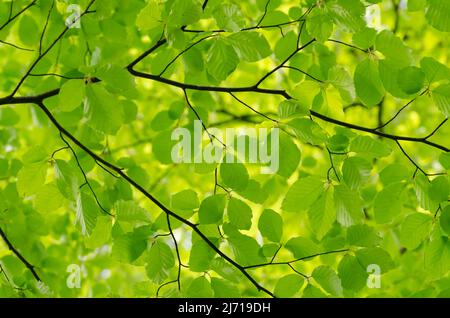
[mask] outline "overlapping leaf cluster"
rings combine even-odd
[[[0,0],[0,62],[2,73],[0,96],[0,296],[13,297],[69,296],[194,297],[364,297],[368,296],[429,297],[450,296],[450,253],[449,156],[450,75],[449,62],[450,2],[446,0],[258,0],[254,1],[214,0],[80,0]],[[195,120],[203,122],[205,147],[233,149],[208,129],[249,127],[280,128],[279,169],[275,174],[261,174],[261,165],[243,163],[203,164],[173,164],[171,135],[175,128],[193,129]],[[381,271],[381,288],[371,288],[368,269],[375,264]],[[67,282],[73,274],[66,271],[72,264],[80,266],[80,290]]]

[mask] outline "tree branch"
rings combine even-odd
[[[39,282],[43,281],[42,280],[37,273],[34,266],[27,261],[24,257],[13,245],[9,240],[6,235],[2,228],[0,226],[0,235],[8,247],[19,259],[28,269],[32,274],[35,279]]]

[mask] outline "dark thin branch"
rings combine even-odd
[[[236,100],[243,105],[255,113],[275,123],[278,123],[278,121],[270,117],[263,113],[258,111],[240,99],[235,95],[232,92],[228,93]]]
[[[301,272],[294,268],[292,264],[287,264],[291,269],[293,271],[299,275],[303,277],[308,280],[309,280],[310,277]]]
[[[132,71],[134,67],[148,56],[158,49],[160,47],[166,44],[167,43],[166,39],[162,38],[156,42],[151,48],[144,52],[137,58],[128,65],[127,68],[130,72],[131,69]]]
[[[395,0],[392,0],[392,3],[394,11],[395,16],[394,21],[394,26],[392,31],[395,35],[396,34],[399,28],[400,22],[400,7],[399,3]]]
[[[310,112],[312,116],[316,117],[323,120],[340,126],[349,128],[355,130],[367,132],[384,138],[389,139],[396,141],[408,141],[422,143],[449,153],[450,149],[442,145],[432,142],[428,141],[429,136],[420,138],[415,137],[399,136],[385,133],[369,128],[360,126],[335,119],[316,112],[312,110]]]
[[[279,65],[273,69],[261,78],[254,86],[256,88],[269,77],[281,68],[293,57],[299,52],[301,51],[316,41],[315,39],[312,39],[304,45],[300,47],[299,47],[293,52]]]
[[[156,294],[156,298],[159,298],[159,294],[162,288],[171,284],[177,283],[177,280],[174,280],[164,283],[158,287]]]
[[[12,15],[12,4],[13,6],[12,2],[10,8],[9,16],[8,20],[2,25],[0,27],[0,31],[4,29],[7,25],[13,21],[22,14],[35,4],[37,1],[38,0],[34,0],[26,6],[21,10],[13,16]]]
[[[83,184],[87,185],[91,192],[97,204],[102,211],[106,214],[113,217],[115,216],[106,210],[99,201],[97,196],[90,183],[88,180],[87,176],[80,162],[76,153],[72,147],[64,137],[64,136],[61,131],[60,133],[60,137],[62,140],[70,150],[74,157],[78,167],[83,176],[85,183]]]
[[[402,112],[404,110],[414,102],[417,100],[417,97],[416,97],[400,108],[394,116],[389,120],[383,124],[378,126],[378,127],[374,129],[379,130],[380,130],[388,125],[396,119]],[[427,89],[418,96],[422,96],[429,91],[428,90],[428,89]]]
[[[365,49],[360,48],[351,44],[343,42],[343,41],[332,39],[328,39],[329,42],[332,42],[340,44],[357,50],[361,51],[365,53],[368,53],[369,51]]]
[[[262,16],[259,20],[256,26],[257,27],[259,27],[266,16],[268,11],[268,7],[269,7],[271,0],[267,0],[264,10],[264,12]]]
[[[262,94],[279,95],[288,98],[289,96],[285,90],[268,89],[258,88],[254,86],[238,87],[228,87],[208,86],[204,86],[200,85],[190,84],[179,82],[173,80],[142,72],[130,69],[131,74],[137,77],[149,79],[183,89],[202,91],[219,92],[223,92],[227,93],[232,92],[253,92]]]
[[[327,146],[327,150],[329,157],[331,166],[329,170],[328,169],[327,178],[329,182],[331,180],[330,176],[330,172],[333,171],[336,177],[339,182],[341,181],[334,164],[334,161],[332,155],[333,155],[329,148]]]
[[[427,140],[434,136],[439,130],[439,129],[443,127],[443,125],[447,123],[448,119],[448,118],[444,119],[430,134],[423,138],[426,140]]]
[[[45,51],[40,54],[39,54],[38,58],[34,61],[25,74],[20,80],[14,89],[10,96],[14,96],[17,92],[30,74],[36,66],[56,44],[60,41],[70,28],[70,26],[66,26],[63,30],[57,37],[49,46]],[[79,15],[73,23],[74,23],[83,17],[94,3],[97,0],[91,0],[84,12]]]
[[[15,44],[11,43],[1,40],[0,39],[0,43],[6,45],[13,47],[20,50],[30,52],[34,52],[34,50],[32,49],[24,48]]]
[[[202,10],[204,11],[205,10],[207,5],[209,1],[210,0],[204,0],[203,4],[202,5]]]
[[[0,235],[8,247],[19,259],[28,269],[32,274],[35,279],[39,282],[43,281],[42,280],[37,273],[34,266],[27,261],[24,257],[13,245],[9,240],[6,235],[2,228],[0,226]]]
[[[205,40],[206,40],[215,36],[217,36],[213,34],[200,39],[190,45],[183,50],[172,59],[159,74],[160,77],[165,73],[170,66],[178,60],[178,58],[184,54],[192,48]]]
[[[179,292],[181,289],[181,280],[180,282],[181,274],[181,269],[183,265],[181,259],[177,241],[173,232],[169,214],[166,214],[166,218],[169,231],[172,238],[172,240],[174,244],[178,262],[178,268],[177,279],[176,279]]]
[[[282,66],[282,68],[291,69],[299,72],[316,81],[322,83],[324,83],[325,82],[321,80],[300,69],[296,67],[291,66],[287,66],[286,65]]]
[[[243,267],[246,269],[251,269],[269,266],[280,265],[291,265],[298,262],[303,261],[320,256],[326,255],[333,254],[348,252],[350,250],[348,249],[339,249],[341,250],[336,250],[319,253],[289,261],[281,262],[274,262],[264,263],[247,266]]]
[[[208,135],[211,143],[213,143],[213,141],[214,139],[218,141],[225,149],[226,147],[226,145],[219,139],[215,136],[216,135],[211,134],[198,113],[191,103],[185,89],[183,89],[184,94],[186,102],[189,107],[201,123],[203,128]]]
[[[426,176],[428,176],[428,173],[423,170],[411,157],[404,149],[401,145],[399,141],[397,140],[396,139],[396,143],[401,151],[406,157],[416,168],[418,170],[424,174]]]
[[[55,1],[53,0],[51,6],[47,15],[46,21],[42,32],[40,37],[39,46],[39,55],[41,55],[42,49],[43,40],[45,35],[46,29],[47,29],[50,18],[52,12],[54,7]]]
[[[29,76],[32,77],[42,77],[53,76],[58,77],[64,79],[70,80],[81,79],[86,79],[83,77],[69,77],[62,75],[54,73],[36,74],[30,73]]]
[[[197,225],[173,212],[140,185],[136,181],[130,177],[120,168],[99,156],[87,147],[61,125],[49,110],[41,101],[35,104],[41,109],[56,128],[76,145],[94,159],[113,171],[114,171],[119,175],[135,189],[138,191],[157,206],[164,212],[170,216],[184,224],[194,231],[212,250],[242,273],[258,290],[263,292],[272,297],[275,297],[273,293],[261,285],[248,273],[244,267],[235,261],[223,252],[199,229]]]

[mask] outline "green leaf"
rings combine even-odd
[[[196,192],[192,190],[185,190],[172,195],[171,200],[171,205],[174,209],[187,210],[194,210],[198,208],[199,206],[199,200]]]
[[[279,154],[271,154],[277,156],[279,160],[277,174],[283,177],[288,178],[296,171],[300,163],[301,159],[301,153],[297,146],[293,141],[291,137],[283,133],[279,137]]]
[[[64,198],[56,186],[52,184],[48,184],[44,185],[41,185],[40,189],[37,191],[36,196],[34,202],[36,210],[42,213],[46,214],[52,212],[56,210],[62,206],[64,202]]]
[[[356,95],[354,83],[352,78],[345,68],[339,66],[335,66],[329,70],[328,75],[328,82],[330,83],[338,90],[341,97],[346,102],[350,103],[355,100]]]
[[[391,154],[392,150],[389,148],[382,142],[371,137],[367,136],[358,136],[351,141],[350,150],[359,154],[376,158],[380,158],[385,157]]]
[[[347,32],[354,32],[359,30],[366,25],[363,17],[365,13],[365,8],[362,3],[358,0],[338,0],[330,3],[331,4],[326,6],[329,11],[329,15],[338,26]]]
[[[388,59],[394,62],[397,66],[401,67],[405,67],[411,64],[411,58],[408,47],[406,47],[401,39],[388,30],[384,30],[379,33],[376,39],[376,49],[384,55]]]
[[[133,76],[125,69],[121,67],[115,66],[110,66],[103,68],[98,72],[98,76],[107,86],[108,90],[115,93],[120,93],[125,94],[131,91],[135,88],[135,80]]]
[[[283,222],[282,218],[279,214],[274,211],[270,209],[265,209],[262,213],[259,219],[258,226],[259,231],[261,232],[262,236],[268,239],[273,242],[280,242],[282,237],[283,229]]]
[[[349,255],[345,255],[341,260],[338,266],[338,274],[342,284],[342,287],[347,290],[351,290],[356,292],[360,290],[366,286],[368,275],[366,269],[362,267],[358,260],[355,256]]]
[[[252,224],[252,211],[250,207],[244,202],[240,200],[232,197],[229,201],[227,209],[227,213],[230,223],[238,229],[249,230]]]
[[[17,124],[20,120],[20,118],[16,111],[10,108],[3,106],[0,110],[0,126],[13,126]]]
[[[293,128],[296,135],[303,142],[315,145],[318,145],[322,143],[326,140],[326,135],[322,128],[318,124],[313,121],[309,119],[303,118],[295,118],[288,123],[289,126]]]
[[[407,4],[408,6],[408,11],[422,11],[425,7],[427,3],[427,0],[408,0]]]
[[[220,278],[213,277],[212,279],[211,277],[211,286],[214,292],[214,297],[217,298],[236,298],[240,295],[238,290],[236,286],[228,281]]]
[[[364,224],[360,224],[352,226],[347,229],[347,239],[350,245],[362,247],[371,247],[380,244],[382,240],[381,238],[372,227]]]
[[[380,179],[382,183],[386,186],[392,183],[396,183],[398,182],[405,181],[410,178],[412,174],[407,168],[405,165],[394,163],[384,168],[380,173]]]
[[[444,169],[449,170],[450,170],[450,153],[444,153],[444,152],[440,154],[439,161],[444,168]]]
[[[279,104],[279,106],[278,110],[280,119],[287,119],[294,116],[299,116],[306,115],[309,113],[308,109],[298,102],[293,100],[285,100]]]
[[[321,291],[321,290],[310,283],[304,289],[302,297],[305,298],[326,298],[327,296],[326,294]]]
[[[313,256],[321,252],[321,248],[309,239],[302,237],[295,237],[297,238],[292,238],[286,243],[285,248],[289,250],[294,256],[297,259],[305,258]]]
[[[306,21],[306,28],[309,34],[313,37],[318,41],[323,42],[327,41],[332,35],[334,26],[328,15],[320,10],[313,10],[310,15]]]
[[[166,130],[156,135],[152,142],[152,151],[157,160],[163,164],[173,164],[174,162],[173,158],[177,158],[177,156],[173,154],[174,148],[178,143],[172,139],[172,130]]]
[[[186,25],[192,24],[198,21],[202,14],[202,3],[198,0],[174,0],[171,7],[168,17],[168,21],[167,22],[170,27],[180,27]]]
[[[362,185],[367,183],[371,173],[372,167],[371,163],[364,159],[360,157],[350,157],[345,160],[342,168],[344,180],[350,189],[354,190],[358,188]]]
[[[113,239],[112,256],[116,259],[121,262],[127,263],[131,263],[138,259],[144,252],[147,247],[147,243],[148,233],[142,233],[140,228],[132,232],[128,233],[118,236]]]
[[[285,34],[285,36],[279,39],[275,46],[274,52],[276,57],[281,61],[283,61],[291,54],[296,50],[296,41],[297,37],[295,33],[295,32],[292,31]]]
[[[222,163],[220,166],[220,175],[223,182],[225,186],[229,187],[235,190],[243,190],[247,187],[249,180],[249,176],[246,168],[243,163],[236,162],[238,163]]]
[[[377,31],[375,29],[367,27],[364,27],[357,32],[353,34],[353,36],[352,40],[354,44],[360,48],[365,49],[367,49],[373,46],[374,46],[377,35]]]
[[[389,271],[395,267],[395,265],[390,256],[388,252],[381,248],[377,247],[370,248],[365,248],[357,251],[355,254],[359,262],[364,269],[367,269],[368,266],[374,264],[379,266],[381,270],[381,273],[385,273]]]
[[[322,265],[314,269],[312,276],[320,285],[323,289],[332,295],[337,297],[341,297],[343,295],[343,291],[340,278],[332,268],[326,265]]]
[[[212,298],[214,294],[214,293],[208,280],[203,276],[201,276],[192,281],[192,282],[189,286],[186,293],[186,297],[191,298]]]
[[[114,209],[115,208],[116,213],[118,221],[126,222],[134,224],[137,223],[147,223],[151,222],[151,217],[148,212],[133,201],[121,201],[116,202]]]
[[[328,139],[327,142],[328,147],[331,151],[336,152],[345,152],[348,148],[350,141],[348,137],[342,134],[336,134]]]
[[[395,61],[388,59],[378,60],[378,68],[381,80],[386,91],[395,97],[405,99],[409,98],[409,95],[402,90],[399,85],[399,80],[398,80],[401,75],[400,70],[401,72],[402,66],[398,65]]]
[[[364,105],[369,106],[373,106],[379,104],[383,98],[385,91],[379,75],[377,63],[370,59],[366,58],[361,62],[357,65],[354,75],[354,79],[356,94]]]
[[[244,266],[248,266],[258,264],[265,263],[265,259],[261,256],[260,251],[261,247],[260,246],[255,239],[249,236],[244,235],[237,233],[229,237],[228,240],[231,245],[233,251],[236,258],[237,262]]]
[[[425,261],[425,268],[430,271],[432,271],[433,275],[443,275],[449,271],[450,255],[450,243],[448,237],[442,236],[435,234],[432,238],[428,244],[425,249],[425,253],[424,257]]]
[[[225,30],[235,32],[239,31],[245,24],[245,20],[240,9],[236,4],[228,3],[224,3],[217,6],[212,13],[214,18],[216,21],[218,27]]]
[[[146,31],[156,27],[160,25],[162,21],[161,20],[162,7],[161,3],[157,0],[150,0],[147,5],[140,12],[137,17],[136,26],[142,31]]]
[[[346,227],[359,223],[363,220],[364,215],[363,210],[362,201],[358,195],[358,194],[353,191],[344,184],[335,187],[334,198],[336,211],[337,221],[342,225]]]
[[[448,199],[450,192],[450,185],[447,177],[445,176],[437,176],[431,183],[429,192],[430,198],[436,202],[441,202],[448,201]]]
[[[415,188],[416,196],[419,206],[424,209],[430,212],[435,212],[438,206],[437,202],[432,201],[429,194],[430,190],[430,184],[429,179],[425,176],[421,174],[416,176],[415,181]]]
[[[69,80],[62,86],[59,95],[59,107],[62,111],[66,112],[70,112],[74,110],[79,106],[80,106],[85,96],[85,85],[84,80]]]
[[[336,213],[335,208],[333,202],[333,189],[334,188],[330,187],[314,202],[308,211],[309,222],[314,232],[318,239],[322,239],[325,234],[329,231],[336,220]]]
[[[175,264],[175,260],[171,248],[166,244],[157,240],[153,245],[148,253],[147,259],[146,272],[148,277],[156,284],[161,284],[169,275],[169,271]]]
[[[405,183],[394,183],[385,187],[382,191],[378,193],[375,199],[374,206],[375,220],[380,224],[384,224],[388,223],[392,221],[399,215],[401,215],[403,204],[402,195],[405,188]]]
[[[271,49],[269,44],[263,34],[256,32],[250,31],[241,32],[235,33],[229,36],[228,39],[236,51],[238,55],[242,60],[250,62],[255,62],[265,58],[271,54]]]
[[[419,246],[430,234],[432,222],[432,216],[422,213],[415,213],[408,216],[404,221],[401,226],[400,233],[399,237],[402,244],[407,248],[412,250]]]
[[[110,216],[98,216],[96,224],[90,236],[85,239],[85,247],[93,249],[100,247],[110,241],[111,236],[111,232],[113,224]]]
[[[407,94],[411,95],[419,92],[423,88],[425,79],[425,74],[420,68],[409,66],[400,70],[398,74],[398,84],[401,90]]]
[[[283,298],[288,298],[292,297],[300,290],[304,283],[304,278],[300,276],[297,274],[291,274],[283,277],[279,279],[275,287],[274,293],[276,297]]]
[[[450,76],[450,69],[446,66],[437,61],[433,58],[429,57],[425,57],[420,61],[420,65],[423,72],[425,73],[427,81],[430,83],[433,83],[442,80],[448,79]]]
[[[80,227],[81,233],[85,236],[90,236],[96,224],[97,218],[99,213],[99,209],[95,201],[92,197],[88,195],[83,192],[80,192],[77,199],[76,204],[76,219],[75,223]]]
[[[207,198],[201,202],[198,214],[199,214],[199,219],[201,224],[221,224],[223,220],[224,211],[226,202],[225,199],[225,195],[214,195]]]
[[[444,84],[432,90],[432,94],[433,100],[436,105],[439,109],[445,116],[450,117],[450,84]]]
[[[207,62],[206,67],[209,74],[213,77],[219,82],[224,80],[230,75],[234,72],[239,62],[239,58],[232,45],[231,45],[224,39],[220,38],[216,38],[208,53]]]
[[[85,111],[87,112],[88,124],[93,128],[101,132],[112,135],[116,134],[123,122],[123,112],[119,104],[112,94],[111,94],[99,83],[97,84],[92,84],[87,86],[86,91],[87,99],[85,99]],[[114,112],[110,110],[114,108]]]
[[[37,41],[38,42],[40,34],[36,31],[40,29],[34,18],[30,15],[24,15],[20,21],[18,33],[21,41],[23,43],[26,45],[31,46],[35,45]]]
[[[210,269],[211,263],[215,256],[215,252],[211,248],[211,247],[201,240],[195,242],[192,247],[189,258],[189,269],[194,272],[205,272]]]
[[[443,231],[443,232],[447,234],[447,236],[450,236],[450,206],[448,206],[442,210],[441,214],[439,219],[441,228]]]
[[[295,183],[291,186],[283,202],[282,207],[283,210],[291,212],[299,212],[308,209],[317,199],[324,191],[324,185],[323,181],[316,177],[311,176],[304,178],[300,179]]]
[[[426,16],[428,23],[438,30],[446,32],[450,32],[450,3],[445,0],[428,0],[428,8],[426,12]]]
[[[17,176],[17,190],[21,196],[29,196],[37,193],[45,182],[47,173],[47,167],[45,163],[33,163],[35,164],[26,165],[20,170]]]

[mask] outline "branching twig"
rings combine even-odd
[[[13,245],[10,241],[1,227],[0,228],[0,235],[8,247],[17,257],[28,269],[32,274],[35,279],[39,282],[41,282],[41,279],[37,273],[34,266],[27,261],[24,257]]]

